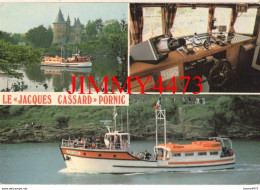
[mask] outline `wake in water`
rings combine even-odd
[[[201,170],[195,171],[185,172],[188,173],[210,173],[225,172],[241,171],[259,171],[260,169],[260,164],[237,164],[236,163],[235,168],[231,169],[213,170]]]
[[[236,172],[247,171],[259,171],[260,169],[260,164],[236,164],[234,169],[230,169],[214,170],[200,170],[194,171],[176,172],[173,173],[212,173],[227,172],[231,172],[238,171]],[[89,172],[81,171],[73,169],[67,168],[65,168],[58,171],[58,173],[71,174],[101,174],[99,173],[93,172]],[[157,173],[158,172],[148,172],[146,173],[136,173],[120,174],[123,175],[128,176],[137,175],[141,175]],[[167,173],[172,173],[170,172],[164,172]]]
[[[78,174],[87,174],[85,173],[90,174],[99,174],[94,172],[89,172],[81,171],[69,168],[63,168],[65,169],[60,169],[62,170],[58,171],[58,173],[71,174],[73,173]]]

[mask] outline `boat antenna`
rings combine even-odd
[[[64,46],[62,44],[61,49],[61,58],[63,58],[64,54],[63,56],[64,52]]]
[[[122,109],[120,109],[121,115],[121,131],[123,131],[123,127],[122,114]]]
[[[115,132],[116,130],[116,121],[117,113],[116,106],[114,106],[113,119],[114,117],[115,127]]]
[[[129,133],[129,129],[128,116],[128,107],[127,109],[127,133]]]

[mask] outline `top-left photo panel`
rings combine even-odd
[[[5,92],[68,92],[72,87],[72,76],[86,76],[83,80],[87,80],[87,76],[92,77],[98,87],[102,84],[102,79],[106,76],[115,76],[120,84],[126,80],[127,74],[128,26],[128,3],[0,3],[0,91]],[[77,91],[84,83],[84,89],[88,89],[88,83],[76,80],[75,85]],[[108,89],[111,88],[112,84],[108,84]]]

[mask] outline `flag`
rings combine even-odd
[[[157,102],[154,108],[154,110],[157,110],[158,108],[161,104],[161,97],[160,97]]]

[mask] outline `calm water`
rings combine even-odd
[[[61,92],[71,90],[72,82],[71,76],[92,76],[96,84],[100,85],[102,81],[104,76],[116,76],[117,71],[119,66],[117,59],[109,58],[101,58],[94,61],[92,67],[84,68],[68,68],[64,67],[62,68],[56,67],[40,66],[40,63],[35,64],[37,65],[24,67],[22,66],[9,66],[19,73],[24,78],[20,79],[5,75],[0,74],[0,91],[7,88],[11,88],[12,84],[23,81],[29,87],[23,91],[34,92]],[[80,84],[80,80],[76,80],[76,90],[78,91]],[[87,91],[88,87],[87,79],[85,81],[84,90]]]
[[[57,143],[29,144],[0,144],[0,183],[5,184],[259,184],[260,182],[260,140],[234,140],[233,145],[237,159],[236,164],[236,168],[231,170],[212,171],[202,172],[168,172],[124,175],[102,174],[95,174],[73,173],[67,170],[62,157]],[[137,151],[143,151],[146,147],[151,153],[154,142],[143,143],[139,142],[132,142],[132,148]]]

